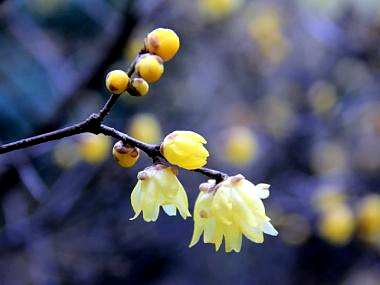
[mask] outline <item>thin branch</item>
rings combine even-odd
[[[109,98],[106,103],[103,107],[99,112],[99,120],[101,121],[105,120],[104,119],[109,113],[111,109],[115,104],[120,95],[114,94],[112,94]]]
[[[227,174],[220,171],[215,170],[208,168],[202,167],[204,168],[199,168],[192,171],[200,173],[208,177],[216,180],[216,183],[220,182],[228,178],[228,176]]]
[[[64,128],[58,130],[27,138],[14,142],[6,144],[0,146],[0,154],[2,154],[21,149],[33,146],[39,144],[60,139],[71,136],[86,132],[88,131],[88,124],[87,119],[86,121]]]
[[[77,124],[54,131],[27,138],[0,146],[0,154],[2,154],[47,142],[61,139],[83,133],[103,134],[121,140],[125,143],[138,148],[143,151],[155,162],[160,161],[169,164],[160,151],[160,145],[147,144],[113,128],[103,124],[102,123],[106,116],[108,115],[120,96],[116,94],[112,94],[99,112],[91,114],[87,119]],[[210,178],[214,179],[218,182],[222,181],[228,177],[228,175],[219,171],[207,168],[200,168],[192,171],[200,173]],[[131,77],[134,72],[138,58],[141,54],[146,53],[145,49],[142,49],[127,69],[128,76]]]

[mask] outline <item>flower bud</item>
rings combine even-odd
[[[153,83],[159,80],[162,75],[164,71],[164,69],[163,62],[161,58],[155,55],[147,54],[141,55],[136,65],[136,70],[139,76],[146,80],[149,83]]]
[[[141,96],[143,96],[147,94],[149,90],[149,85],[144,79],[140,78],[135,78],[131,80],[131,85],[136,92],[136,95]]]
[[[174,131],[165,137],[164,141],[161,145],[161,152],[167,161],[171,163],[180,167],[190,170],[196,169],[204,166],[207,162],[207,158],[209,154],[207,150],[202,144],[206,144],[206,140],[200,135],[194,132],[190,131]]]
[[[130,168],[128,167],[133,167],[138,160],[139,158],[139,149],[135,147],[133,147],[123,143],[122,141],[118,141],[114,146],[112,151],[114,159],[116,160],[121,167]]]
[[[106,86],[109,91],[114,94],[120,94],[124,92],[127,88],[129,81],[129,79],[128,74],[121,70],[115,70],[108,73],[106,79]]]
[[[155,54],[161,57],[165,61],[167,61],[174,57],[178,50],[180,46],[180,41],[178,36],[172,29],[159,28],[154,30],[148,34],[145,40],[145,44],[146,48],[150,53]]]

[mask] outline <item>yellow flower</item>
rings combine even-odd
[[[121,141],[118,141],[114,146],[112,151],[114,159],[116,160],[121,167],[129,168],[135,165],[139,158],[139,149],[125,144]]]
[[[145,40],[145,44],[148,51],[161,57],[165,61],[167,61],[174,57],[180,47],[180,43],[179,38],[173,30],[163,28],[159,28],[154,30],[148,34]]]
[[[175,131],[166,136],[161,146],[161,152],[166,159],[170,163],[189,170],[196,169],[204,166],[207,162],[207,158],[209,155],[207,149],[202,145],[207,143],[205,139],[200,135],[194,132],[190,131]]]
[[[200,186],[200,192],[195,204],[194,213],[194,231],[190,246],[191,247],[197,243],[203,233],[205,243],[214,243],[217,251],[225,238],[225,251],[229,252],[233,251],[240,252],[242,241],[242,235],[244,235],[253,242],[262,243],[264,239],[263,233],[275,236],[278,234],[270,222],[270,220],[266,215],[264,206],[262,199],[269,197],[269,184],[262,184],[254,185],[239,174],[235,176],[231,177],[216,185],[214,180],[210,180]]]
[[[343,204],[330,209],[323,213],[322,219],[319,222],[319,228],[318,226],[320,236],[332,244],[337,245],[343,245],[347,244],[350,240],[352,236],[354,230],[355,224],[354,217],[352,211],[345,205]]]
[[[139,172],[138,177],[138,181],[131,194],[131,201],[135,216],[131,219],[135,219],[143,211],[143,219],[148,222],[157,220],[160,206],[162,206],[164,212],[170,216],[176,215],[176,208],[184,219],[192,215],[188,212],[188,201],[186,193],[182,185],[177,178],[174,169],[163,165],[158,164],[147,168],[143,171]]]
[[[162,60],[159,56],[149,54],[145,54],[141,56],[140,57],[136,65],[136,70],[139,76],[146,80],[149,83],[153,83],[159,80],[164,72],[164,68]]]
[[[129,81],[129,79],[128,74],[121,70],[115,70],[108,73],[106,79],[106,86],[109,91],[114,94],[120,94],[124,92],[127,88]]]

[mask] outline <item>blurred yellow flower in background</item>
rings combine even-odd
[[[263,99],[263,104],[260,111],[262,116],[263,121],[268,132],[276,138],[281,139],[289,134],[293,130],[294,126],[295,116],[295,112],[290,104],[286,100],[267,94]]]
[[[282,20],[279,13],[275,7],[270,6],[266,6],[261,8],[255,9],[254,15],[249,15],[250,19],[253,16],[248,25],[248,31],[253,40],[256,42],[262,55],[272,63],[276,64],[279,63],[287,56],[289,48],[289,44],[286,38],[283,34],[281,27],[283,25]]]
[[[315,193],[312,198],[312,204],[314,208],[318,211],[327,211],[340,206],[340,205],[344,205],[347,199],[347,195],[338,187],[333,185],[324,185],[320,187],[318,187],[315,191]]]
[[[336,142],[328,141],[323,141],[325,142],[316,143],[313,148],[312,153],[311,162],[313,170],[318,174],[322,175],[331,174],[341,173],[347,170],[348,161],[347,152],[344,145],[340,143]]]
[[[361,238],[371,243],[380,243],[380,194],[370,194],[363,198],[360,202],[358,206],[357,221],[358,222],[359,234]]]
[[[132,38],[127,44],[124,49],[124,55],[127,60],[128,61],[132,61],[144,46],[142,40],[138,38]]]
[[[188,201],[186,193],[181,183],[177,178],[175,171],[172,167],[168,167],[158,164],[149,167],[138,173],[138,181],[131,194],[131,201],[133,209],[135,213],[133,219],[137,218],[140,213],[143,212],[143,219],[148,222],[157,220],[159,213],[160,206],[162,206],[164,212],[170,216],[176,215],[177,208],[181,216],[185,219],[191,215],[188,209]]]
[[[316,81],[310,88],[308,92],[309,102],[310,100],[311,105],[316,113],[324,113],[330,111],[337,101],[337,91],[335,86],[329,82],[323,81]]]
[[[81,158],[85,161],[92,164],[96,164],[100,163],[106,159],[110,153],[111,141],[110,137],[101,134],[97,135],[89,134],[84,134],[80,136],[79,141],[77,145],[78,152]]]
[[[64,141],[59,143],[54,146],[53,155],[53,159],[54,161],[59,167],[67,169],[72,167],[73,166],[79,161],[80,161],[80,157],[78,154],[78,150],[76,144],[72,141]]]
[[[139,114],[134,116],[131,122],[127,131],[133,137],[146,143],[158,143],[161,138],[161,127],[158,121],[154,115],[144,113],[146,114]]]
[[[347,244],[351,240],[355,227],[355,219],[353,214],[350,208],[344,204],[330,209],[322,213],[318,226],[319,233],[321,237],[330,243],[334,245],[341,246]]]
[[[202,167],[207,163],[207,159],[209,155],[208,151],[203,145],[208,142],[200,135],[194,132],[190,131],[174,131],[165,137],[164,141],[161,145],[161,152],[167,161],[172,164],[190,170],[196,169]]]
[[[217,251],[225,238],[225,252],[240,252],[242,243],[242,235],[244,235],[253,242],[260,243],[264,241],[263,233],[275,236],[279,233],[273,227],[265,213],[265,208],[261,199],[266,199],[269,195],[269,184],[259,184],[255,186],[241,175],[235,175],[215,185],[215,180],[210,180],[206,183],[200,185],[200,192],[195,203],[194,214],[194,230],[191,242],[190,247],[194,246],[199,240],[203,232],[205,243],[214,243]]]
[[[234,165],[240,166],[244,166],[250,163],[255,157],[257,152],[258,146],[257,138],[253,132],[249,128],[245,127],[234,127],[227,131],[226,136],[226,141],[224,150],[225,154],[225,159],[230,163]]]
[[[198,6],[200,14],[207,20],[219,20],[224,18],[228,16],[232,13],[237,9],[239,8],[242,2],[241,0],[198,0]]]

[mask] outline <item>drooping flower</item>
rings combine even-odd
[[[228,252],[234,251],[239,252],[242,244],[242,235],[244,235],[250,240],[256,243],[262,243],[264,239],[263,233],[275,236],[278,234],[270,222],[270,218],[266,216],[264,204],[261,201],[269,196],[269,184],[264,184],[254,185],[239,174],[223,181],[216,185],[214,180],[210,180],[200,186],[200,192],[195,204],[194,213],[194,230],[191,242],[190,247],[194,246],[199,240],[203,232],[204,243],[214,243],[217,251],[225,238],[225,251]]]
[[[191,215],[188,209],[188,201],[186,193],[182,185],[176,176],[175,169],[159,164],[155,164],[138,173],[138,181],[131,194],[131,201],[133,209],[135,213],[133,219],[137,218],[140,213],[142,212],[144,220],[148,222],[157,220],[159,213],[160,206],[162,206],[164,212],[170,216],[176,215],[177,208],[181,216],[185,219]]]
[[[207,149],[202,145],[208,142],[200,135],[194,132],[190,131],[174,131],[165,137],[164,141],[161,145],[161,152],[163,155],[170,163],[186,169],[191,170],[199,168],[204,166],[207,162],[207,158],[209,155]]]

